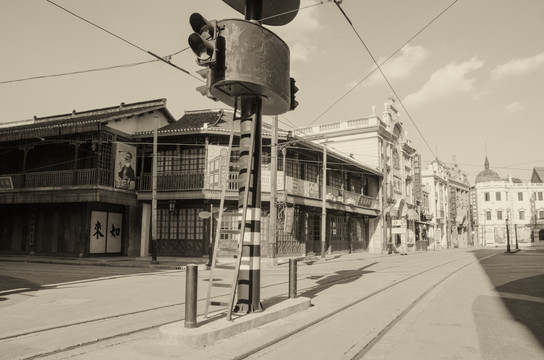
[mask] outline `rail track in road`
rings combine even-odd
[[[117,324],[122,322],[123,326],[118,326],[119,330],[106,335],[97,337],[90,335],[88,340],[79,340],[71,344],[67,344],[61,348],[51,349],[37,353],[23,355],[20,359],[32,359],[60,353],[109,340],[156,328],[164,325],[184,320],[183,316],[178,315],[183,313],[185,302],[173,302],[166,305],[149,307],[141,310],[84,320],[52,327],[33,330],[0,338],[0,345],[12,342],[16,342],[32,337],[35,342],[36,337],[44,337],[45,343],[48,337],[57,337],[67,332],[77,332],[85,329],[85,332],[93,334],[87,330],[95,325],[107,323]],[[282,337],[248,352],[238,358],[244,358],[258,353],[278,342],[302,332],[318,324],[322,321],[365,301],[379,294],[432,270],[460,260],[454,259],[437,265],[414,274],[406,276],[363,297],[357,299],[331,313],[325,315],[305,326]],[[298,289],[299,294],[310,292],[317,293],[322,289],[338,284],[349,282],[361,276],[360,274],[346,271],[345,275],[334,276],[328,281],[325,274],[322,281],[317,285],[303,286]],[[380,273],[391,272],[402,269],[407,265],[404,261],[398,260],[384,266],[379,271]],[[282,280],[262,286],[263,290],[282,287],[287,290],[288,280]],[[299,276],[299,283],[315,278],[315,274]],[[152,322],[142,326],[139,319],[153,317]],[[350,260],[341,261],[319,264],[332,265],[349,262]],[[412,259],[412,265],[424,259]],[[369,264],[373,259],[365,259]],[[331,273],[323,270],[323,274]],[[203,298],[198,302],[204,302]],[[394,325],[393,321],[390,326]]]
[[[469,256],[445,262],[421,271],[394,282],[371,293],[354,300],[332,312],[327,313],[314,320],[283,335],[233,358],[234,359],[256,359],[261,358],[260,354],[266,354],[270,349],[282,347],[282,342],[287,340],[292,341],[296,336],[320,325],[323,321],[328,320],[354,307],[362,304],[366,301],[376,296],[413,279],[421,276],[431,271],[456,262],[462,262],[459,266],[450,271],[437,281],[430,284],[428,288],[424,291],[395,317],[389,322],[371,339],[363,344],[359,344],[359,349],[350,353],[344,358],[356,360],[364,358],[365,354],[401,320],[420,302],[436,288],[442,284],[451,277],[476,261],[481,261],[498,254],[494,253],[479,259]],[[462,261],[468,259],[472,259],[466,263]],[[395,265],[393,268],[399,267]]]

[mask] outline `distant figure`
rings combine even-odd
[[[125,163],[120,163],[121,169],[118,173],[118,177],[119,187],[124,189],[128,189],[135,190],[135,171],[132,165],[132,155],[130,152],[126,152],[124,159]]]

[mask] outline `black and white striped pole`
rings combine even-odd
[[[294,19],[298,12],[301,0],[222,0],[244,16],[244,20],[232,19],[209,21],[199,14],[193,14],[189,20],[195,33],[190,36],[189,44],[197,56],[197,63],[209,69],[201,74],[206,78],[206,86],[198,88],[199,92],[210,98],[240,110],[240,143],[239,208],[243,208],[243,198],[248,175],[250,180],[246,219],[242,219],[244,236],[237,292],[238,298],[235,311],[248,313],[261,310],[260,293],[261,235],[260,231],[261,209],[261,149],[262,115],[279,115],[295,108],[297,104],[293,97],[297,90],[294,80],[290,76],[290,55],[289,48],[283,40],[262,25],[282,26]]]

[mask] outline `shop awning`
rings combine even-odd
[[[407,210],[406,203],[404,199],[397,199],[395,203],[385,208],[384,213],[385,214],[390,213],[394,216],[396,212],[396,216],[400,218],[407,215]]]
[[[413,209],[408,209],[407,214],[407,220],[415,221],[420,219],[419,214]]]

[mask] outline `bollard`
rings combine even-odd
[[[186,268],[186,279],[185,302],[185,313],[184,328],[196,328],[197,326],[196,315],[197,317],[197,289],[198,269],[197,265],[193,264],[189,264]]]
[[[295,259],[289,259],[289,298],[296,298],[297,296],[297,260]]]

